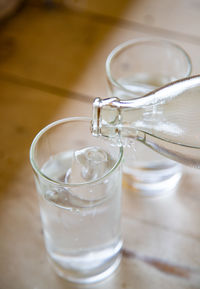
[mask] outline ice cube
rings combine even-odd
[[[80,150],[75,151],[73,157],[72,163],[72,167],[68,170],[66,174],[65,181],[67,183],[83,183],[97,179],[103,176],[110,168],[110,158],[109,158],[107,153],[101,149],[97,147],[87,147]]]
[[[98,147],[87,147],[80,150],[75,151],[73,155],[72,165],[70,169],[66,173],[65,179],[65,183],[72,184],[79,184],[88,182],[93,181],[104,176],[114,165],[114,160],[111,155],[106,152]],[[87,185],[83,185],[71,188],[70,191],[73,196],[83,200],[91,201],[100,199],[104,196],[106,192],[107,180],[104,180],[99,183]]]
[[[52,202],[52,203],[62,207],[67,206],[68,202],[68,193],[65,189],[59,188],[56,190],[48,190],[44,192],[44,198],[50,202]]]

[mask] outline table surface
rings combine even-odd
[[[150,0],[131,1],[127,0],[85,0],[79,1],[69,0],[52,2],[35,0],[26,2],[20,10],[0,26],[0,124],[1,128],[0,159],[0,289],[7,289],[100,288],[122,288],[147,289],[168,288],[173,289],[200,288],[200,171],[186,168],[176,194],[157,199],[137,198],[128,187],[123,186],[123,215],[122,222],[124,242],[122,263],[116,272],[104,281],[91,286],[71,284],[57,277],[47,261],[44,245],[37,198],[32,172],[29,162],[29,148],[34,135],[43,127],[54,120],[71,116],[90,116],[93,98],[99,96],[107,96],[105,70],[105,61],[108,54],[117,44],[132,38],[152,36],[171,40],[181,45],[191,57],[193,64],[193,73],[200,72],[200,3],[196,0]]]

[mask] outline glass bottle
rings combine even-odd
[[[101,135],[121,144],[133,139],[141,142],[157,152],[169,158],[179,162],[196,168],[200,168],[200,132],[199,128],[200,120],[200,75],[195,76],[176,81],[153,91],[142,97],[133,100],[121,101],[116,98],[101,99],[97,97],[94,101],[93,108],[92,133],[97,136]]]

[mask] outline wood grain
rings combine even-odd
[[[160,37],[174,40],[186,49],[193,61],[193,72],[198,73],[200,69],[199,47],[200,43],[198,5],[197,1],[170,0],[166,1],[153,0],[131,1],[109,1],[91,0],[78,1],[68,0],[51,2],[51,1],[28,1],[23,9],[14,17],[0,26],[0,121],[1,133],[0,156],[0,289],[33,289],[91,288],[91,286],[82,286],[69,283],[56,276],[46,258],[36,192],[29,160],[29,147],[34,136],[42,127],[55,120],[65,117],[91,115],[92,101],[95,96],[107,95],[105,69],[105,61],[108,54],[116,45],[131,38],[151,36]],[[122,222],[124,242],[122,263],[116,272],[107,279],[92,286],[92,288],[111,288],[158,289],[162,288],[179,289],[200,288],[200,200],[199,192],[200,176],[198,171],[184,168],[184,175],[176,193],[159,199],[137,198],[124,181],[123,192],[123,215]]]
[[[167,38],[162,33],[158,35],[145,30],[141,31],[134,27],[130,30],[123,27],[105,22],[95,17],[91,18],[86,14],[76,13],[70,10],[60,8],[54,9],[43,9],[40,7],[27,7],[21,12],[20,17],[15,18],[1,29],[0,42],[0,55],[2,54],[0,61],[0,69],[1,73],[10,74],[12,78],[16,77],[20,77],[42,83],[50,86],[75,92],[79,94],[87,95],[93,98],[99,96],[107,96],[107,87],[105,71],[105,63],[107,56],[115,46],[122,42],[132,38],[155,36],[158,37]],[[193,66],[193,73],[198,73],[200,70],[199,46],[192,43],[185,42],[169,35],[168,37],[182,46],[191,55]],[[23,23],[27,24],[22,29]]]

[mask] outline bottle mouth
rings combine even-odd
[[[91,131],[94,136],[107,136],[103,134],[102,133],[102,120],[103,122],[102,115],[102,110],[104,107],[106,108],[118,110],[119,108],[119,99],[115,97],[111,98],[102,99],[98,97],[97,99],[96,97],[93,103],[93,113],[92,122]],[[109,122],[109,127],[111,127],[111,122]],[[119,111],[117,114],[117,118],[119,113]],[[104,122],[104,126],[106,126],[105,124]],[[116,130],[116,125],[115,128]]]
[[[100,117],[101,103],[101,99],[99,98],[95,98],[94,102],[93,103],[93,115],[91,125],[91,131],[94,136],[99,136],[101,134],[100,121]]]

